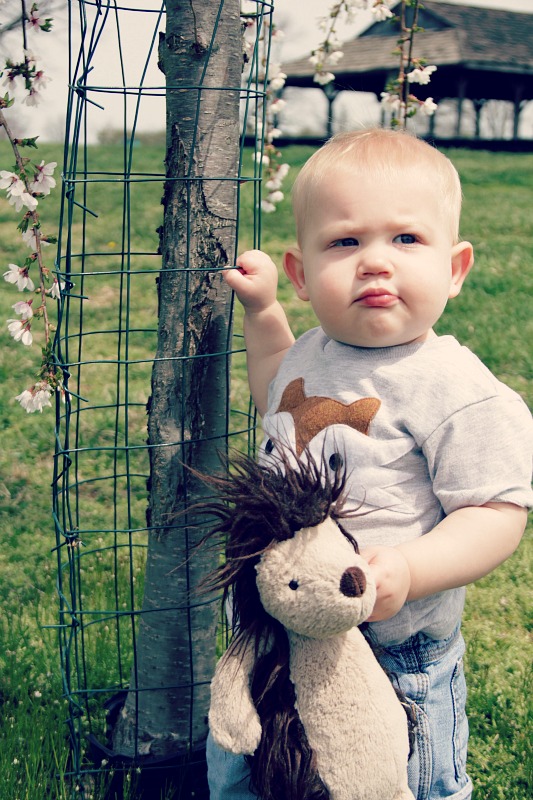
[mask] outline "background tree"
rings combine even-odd
[[[185,508],[201,499],[206,490],[185,468],[190,465],[207,474],[220,467],[217,453],[226,447],[229,396],[227,354],[231,335],[231,295],[218,270],[232,262],[236,240],[239,152],[239,91],[242,63],[242,35],[238,0],[221,0],[220,4],[204,0],[168,0],[166,32],[160,43],[160,64],[167,81],[167,144],[164,224],[161,232],[162,270],[158,284],[159,304],[158,348],[153,370],[148,429],[151,474],[148,519],[150,534],[145,581],[145,594],[130,692],[114,733],[114,749],[120,753],[165,756],[203,743],[206,737],[209,684],[215,661],[217,605],[190,596],[199,579],[216,565],[217,553],[207,550],[191,555],[203,532],[191,518],[180,516]]]

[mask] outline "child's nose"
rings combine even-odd
[[[392,274],[393,266],[388,256],[383,247],[374,246],[367,248],[361,252],[357,268],[358,277],[364,277],[370,275],[374,275],[383,274],[388,275]]]

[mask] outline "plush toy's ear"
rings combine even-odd
[[[250,645],[241,650],[230,647],[218,662],[211,685],[211,702],[209,714],[209,724],[212,737],[221,748],[235,754],[253,754],[259,744],[261,736],[261,723],[252,699],[250,688],[250,676],[255,656],[254,647]]]

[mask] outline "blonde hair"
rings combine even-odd
[[[337,134],[311,156],[302,168],[295,181],[292,191],[292,200],[298,240],[301,244],[310,205],[321,184],[331,178],[331,171],[340,166],[357,171],[368,171],[378,180],[387,178],[403,170],[431,171],[434,179],[435,191],[440,193],[444,215],[448,217],[454,243],[459,240],[459,227],[462,198],[460,181],[457,171],[449,159],[436,149],[409,132],[377,128]]]

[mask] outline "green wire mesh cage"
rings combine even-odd
[[[154,777],[181,763],[203,763],[202,748],[209,677],[227,634],[216,600],[195,596],[193,588],[209,564],[194,565],[198,523],[186,511],[203,493],[183,465],[207,469],[231,446],[252,451],[256,418],[246,391],[237,391],[231,374],[246,375],[242,339],[232,333],[233,301],[225,295],[221,268],[236,261],[238,227],[247,228],[247,246],[259,246],[262,144],[272,3],[256,2],[242,25],[238,2],[203,3],[203,19],[191,17],[192,3],[104,0],[69,1],[69,85],[57,273],[62,289],[54,353],[64,377],[65,394],[56,409],[53,499],[58,575],[60,660],[68,712],[73,796],[89,797],[97,783],[108,783],[113,796],[124,796],[123,776],[152,769],[150,797],[156,797]],[[214,96],[236,107],[236,124],[222,134],[235,139],[232,162],[226,174],[214,171],[205,155],[212,123],[204,122]],[[224,247],[198,248],[197,220],[198,186],[212,217],[224,217],[222,228],[232,229]],[[202,43],[200,79],[165,61],[174,57],[182,28]],[[237,81],[211,62],[228,43],[228,25],[240,47],[228,57],[238,62]],[[164,350],[170,322],[161,319],[163,303],[177,304],[183,317],[172,328],[177,338]],[[162,414],[167,423],[149,426],[155,403],[170,403],[159,387],[169,384],[173,407]],[[217,336],[199,335],[192,319],[206,310]],[[230,186],[235,212],[219,215],[217,194]],[[189,141],[181,129],[184,95],[194,110]],[[158,465],[170,452],[173,483],[165,487]],[[158,731],[148,743],[146,715],[157,718]],[[247,62],[241,83],[243,28],[247,28]],[[245,130],[253,132],[252,154],[244,149]],[[165,510],[158,507],[160,495],[174,494]],[[128,730],[115,737],[118,721],[126,719]],[[156,572],[163,556],[174,568]],[[168,109],[175,97],[183,104],[176,112]],[[191,412],[201,419],[195,429],[190,423]],[[94,131],[100,131],[100,144],[95,147]],[[120,208],[121,228],[113,221]],[[157,71],[158,59],[167,76]]]

